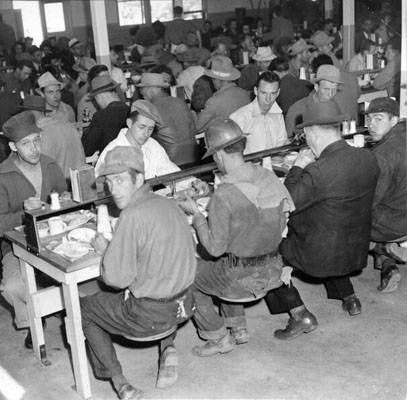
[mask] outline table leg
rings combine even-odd
[[[79,300],[78,288],[76,283],[64,284],[62,284],[67,317],[65,324],[68,342],[70,344],[73,364],[74,376],[75,376],[76,390],[83,398],[87,399],[91,397],[91,391],[85,344],[85,340],[82,329],[80,305]]]
[[[20,267],[23,278],[25,282],[26,289],[27,305],[30,322],[30,328],[32,339],[34,353],[41,361],[45,366],[51,365],[51,362],[47,359],[45,343],[44,334],[41,316],[37,317],[36,314],[32,295],[37,291],[37,287],[34,269],[31,265],[20,259]]]

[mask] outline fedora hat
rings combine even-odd
[[[154,87],[167,88],[171,85],[170,84],[165,78],[163,74],[159,73],[149,73],[147,72],[142,74],[140,83],[139,83],[135,86],[140,87]]]
[[[241,74],[239,70],[233,67],[231,59],[225,56],[218,55],[211,58],[211,70],[205,70],[205,75],[210,77],[216,79],[227,81],[233,81],[239,78]]]
[[[72,49],[74,47],[79,44],[81,44],[81,43],[77,38],[74,38],[70,39],[68,43],[68,47]]]
[[[88,72],[93,66],[97,65],[96,61],[89,57],[82,57],[79,63],[74,65],[74,66],[71,68],[77,72]]]
[[[325,80],[331,82],[340,84],[343,83],[340,79],[340,70],[336,67],[332,65],[325,64],[319,66],[316,75],[316,77],[314,82],[317,83],[322,80]]]
[[[89,98],[93,98],[98,94],[105,92],[114,91],[120,84],[114,81],[111,77],[106,75],[101,75],[103,76],[98,76],[94,78],[91,82],[91,90],[89,93]]]
[[[303,123],[296,126],[297,130],[298,129],[315,125],[327,125],[336,124],[346,120],[350,119],[350,116],[346,114],[341,114],[341,111],[337,103],[333,100],[328,100],[330,101],[314,103],[308,106],[303,114]]]
[[[203,157],[205,158],[228,146],[229,146],[238,142],[247,137],[236,122],[229,118],[223,119],[218,118],[211,123],[208,129],[205,133],[205,142],[207,150]]]
[[[59,85],[61,89],[64,87],[64,84],[56,79],[50,72],[45,72],[45,73],[41,75],[38,79],[38,83],[39,89],[45,88],[45,87],[53,85]]]
[[[334,37],[331,37],[327,35],[324,31],[318,31],[314,33],[310,39],[311,43],[316,47],[318,48],[331,43],[334,39]]]
[[[23,104],[18,108],[21,110],[31,110],[43,112],[50,112],[53,110],[48,110],[46,107],[46,102],[44,97],[32,95],[26,95],[24,99]]]
[[[276,59],[276,55],[274,54],[269,46],[265,46],[263,47],[258,47],[257,51],[255,55],[253,55],[252,59],[256,61],[272,61],[275,57]]]
[[[311,48],[312,46],[307,44],[305,40],[304,39],[300,39],[297,41],[288,48],[288,53],[290,56],[294,56],[302,52]]]

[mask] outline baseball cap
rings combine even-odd
[[[369,106],[365,114],[374,113],[386,112],[395,116],[399,116],[399,106],[398,102],[394,100],[389,97],[378,97],[380,98],[376,98],[370,102]]]

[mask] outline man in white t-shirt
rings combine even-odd
[[[245,155],[275,147],[281,146],[288,143],[287,134],[281,108],[277,104],[276,100],[279,94],[279,78],[277,74],[268,71],[261,74],[258,79],[254,91],[256,97],[252,102],[247,105],[240,108],[231,114],[230,118],[235,121],[247,136],[247,141]]]
[[[126,121],[128,127],[121,130],[116,138],[107,145],[101,154],[96,165],[95,170],[96,176],[99,176],[100,167],[104,161],[105,155],[116,146],[137,146],[141,148],[144,157],[145,175],[146,179],[179,171],[179,167],[170,160],[163,147],[155,140],[150,137],[156,125],[161,123],[161,119],[157,109],[153,104],[145,100],[137,100],[132,106],[130,114]]]

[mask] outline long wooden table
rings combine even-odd
[[[4,236],[12,242],[14,255],[19,258],[21,270],[26,286],[28,311],[34,351],[36,356],[46,366],[52,365],[47,357],[43,328],[41,317],[66,309],[65,325],[67,340],[70,345],[74,372],[76,391],[85,399],[91,398],[91,390],[84,336],[82,329],[78,284],[100,276],[100,256],[93,254],[82,258],[75,262],[71,262],[62,257],[48,250],[41,251],[38,255],[27,250],[26,241],[23,232],[11,231]],[[34,270],[39,270],[55,280],[59,285],[48,287],[44,289],[38,289]]]

